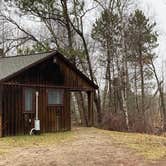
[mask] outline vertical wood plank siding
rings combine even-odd
[[[58,60],[57,61],[57,62],[60,67],[61,73],[63,73],[64,77],[64,86],[71,87],[75,88],[75,89],[79,88],[79,89],[83,88],[81,89],[87,88],[85,89],[93,90],[93,88],[82,78],[74,71],[70,68],[62,61],[60,59]]]
[[[32,113],[24,112],[23,99],[23,87],[15,86],[9,86],[5,85],[4,88],[5,94],[4,92],[3,101],[3,132],[3,136],[18,135],[24,134],[28,134],[30,131],[34,126],[35,113]],[[65,131],[70,130],[70,99],[69,92],[65,92],[64,99],[64,105],[60,106],[48,106],[47,101],[47,88],[38,88],[37,90],[39,93],[39,118],[41,126],[41,132],[48,132]],[[66,103],[66,107],[64,106]]]
[[[1,138],[3,133],[2,132],[2,100],[3,88],[4,87],[0,86],[0,136]]]
[[[83,89],[87,89],[88,93],[89,107],[88,106],[89,114],[89,118],[92,125],[92,121],[93,111],[92,113],[93,105],[93,92],[94,88],[92,87],[82,78],[73,70],[68,66],[61,60],[57,59],[56,63],[57,64],[53,63],[53,58],[51,58],[23,72],[7,81],[6,83],[14,83],[10,85],[3,85],[3,93],[0,92],[2,95],[2,99],[0,103],[0,135],[7,136],[14,135],[27,134],[31,131],[29,130],[34,127],[34,123],[35,113],[31,112],[32,113],[24,112],[25,103],[24,102],[24,86],[20,86],[16,84],[36,85],[36,87],[32,87],[39,92],[39,117],[41,129],[41,132],[47,132],[66,131],[71,129],[70,99],[70,89],[79,90]],[[53,86],[59,86],[64,87],[64,101],[62,105],[52,106],[48,106],[48,93],[47,95],[48,87],[52,85]],[[39,85],[46,85],[44,86],[38,86]]]

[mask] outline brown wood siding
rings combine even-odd
[[[62,61],[63,60],[58,59],[57,62],[60,67],[60,69],[64,76],[64,86],[73,88],[74,89],[86,89],[91,90],[93,89],[92,86],[91,86],[82,78],[73,70]]]
[[[3,112],[2,117],[0,113],[0,123],[2,120],[2,127],[0,124],[0,129],[2,128],[3,136],[26,134],[30,133],[30,129],[34,127],[34,121],[35,113],[24,112],[25,108],[24,99],[24,88],[28,87],[30,84],[35,90],[39,92],[39,118],[40,122],[41,132],[48,132],[63,131],[70,130],[71,128],[70,100],[70,91],[75,90],[82,91],[80,90],[92,91],[95,89],[87,83],[82,77],[61,60],[57,58],[56,63],[57,64],[53,63],[53,57],[43,62],[33,67],[14,77],[7,81],[8,85],[3,85],[3,93],[2,108]],[[48,106],[48,102],[47,89],[51,87],[51,86],[55,86],[64,89],[64,101],[63,105],[52,106]],[[92,109],[92,105],[90,105],[88,110]],[[92,102],[92,96],[88,99]],[[91,116],[93,112],[89,112],[89,116]],[[26,85],[28,86],[21,86]]]
[[[34,127],[34,123],[35,113],[29,112],[24,112],[23,97],[23,87],[15,86],[9,86],[5,85],[4,88],[5,94],[4,92],[3,101],[3,131],[3,135],[5,136],[16,135],[27,134],[31,131],[29,130]],[[42,133],[47,132],[65,131],[70,129],[70,105],[69,92],[64,91],[64,104],[59,106],[60,105],[54,106],[48,106],[47,99],[47,88],[36,88],[36,89],[39,93],[39,116],[41,131]],[[66,107],[63,106],[66,105]]]
[[[23,121],[22,108],[23,107],[22,100],[22,89],[19,87],[9,86],[5,86],[4,85],[3,90],[5,93],[3,93],[3,135],[6,136],[11,135],[22,134],[23,125]]]
[[[0,137],[2,137],[2,113],[0,113]]]
[[[0,137],[2,137],[2,86],[0,86]]]

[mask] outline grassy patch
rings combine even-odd
[[[38,135],[39,136],[28,136],[30,135],[20,136],[8,137],[0,138],[0,155],[11,151],[13,149],[19,147],[26,147],[43,146],[47,146],[55,144],[60,143],[74,139],[74,137],[75,133],[71,131],[67,132],[51,133],[50,133]]]
[[[121,146],[122,148],[127,147],[127,148],[135,150],[136,153],[145,157],[145,159],[156,160],[162,159],[166,159],[166,137],[158,136],[143,134],[131,133],[117,132],[102,130],[94,128],[79,128],[69,132],[65,132],[53,133],[43,134],[39,136],[22,136],[8,137],[0,138],[0,155],[9,152],[14,149],[18,147],[22,147],[24,148],[29,147],[42,146],[41,147],[54,145],[68,141],[72,141],[75,140],[85,134],[90,135],[95,138],[97,135],[101,135],[108,136],[109,141],[110,140],[114,140],[112,142],[117,146]]]
[[[111,136],[111,137],[114,141],[114,143],[118,146],[127,147],[133,149],[139,154],[143,155],[145,158],[146,159],[155,160],[162,159],[166,157],[166,138],[164,137],[157,136],[144,134],[130,133],[117,132],[107,131],[103,131],[102,129],[103,132]]]

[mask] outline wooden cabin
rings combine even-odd
[[[42,53],[33,55],[21,56],[4,57],[0,57],[0,136],[9,136],[14,135],[29,134],[30,130],[34,127],[35,110],[36,108],[35,106],[36,102],[35,97],[36,92],[39,94],[38,99],[38,117],[40,121],[40,129],[41,133],[48,132],[66,131],[71,129],[70,97],[70,93],[73,91],[83,91],[87,92],[88,100],[88,120],[89,126],[93,126],[93,98],[94,92],[98,87],[86,76],[75,67],[70,61],[57,51],[52,52]]]

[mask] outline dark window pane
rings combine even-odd
[[[48,103],[49,105],[62,104],[63,102],[63,91],[61,90],[55,90],[51,89],[49,90],[48,91]]]
[[[25,111],[32,111],[33,109],[33,98],[34,90],[32,89],[25,89]]]

